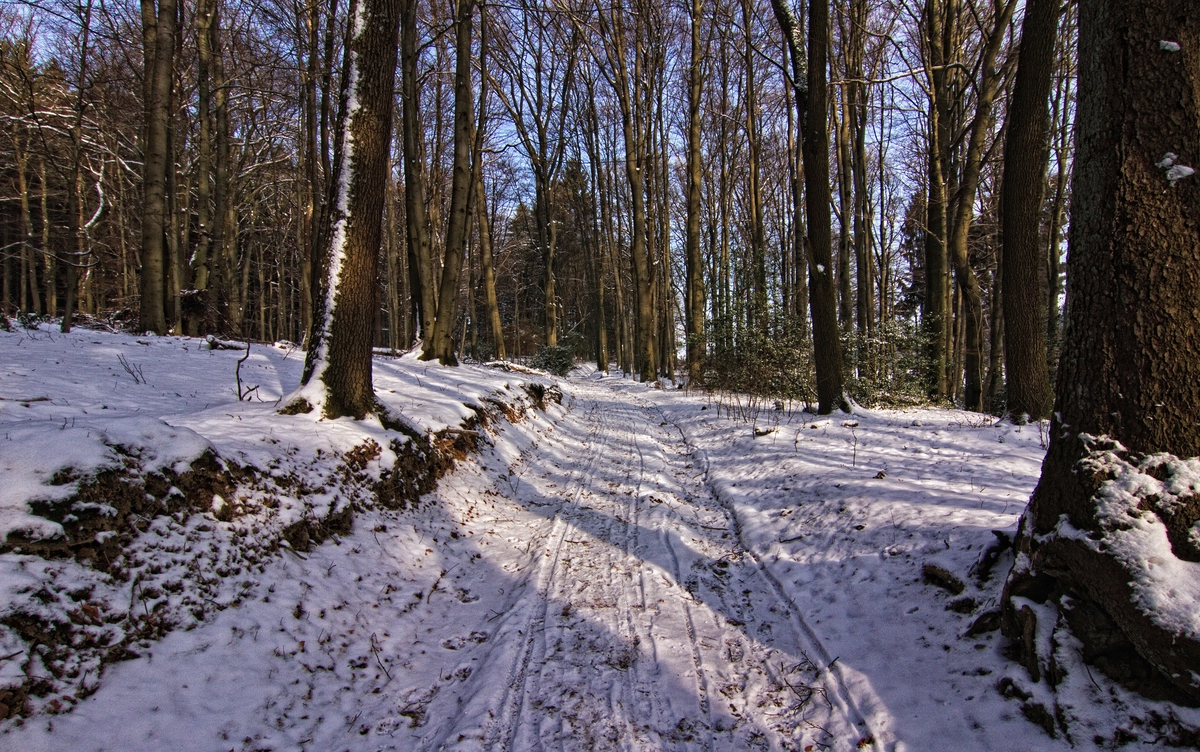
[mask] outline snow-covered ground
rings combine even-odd
[[[560,385],[565,399],[536,401],[525,386],[550,384],[544,377],[480,366],[446,369],[407,357],[376,360],[377,393],[423,429],[455,428],[486,413],[482,444],[413,509],[386,509],[369,502],[369,489],[393,463],[391,436],[378,425],[275,414],[273,402],[297,383],[302,353],[255,345],[241,375],[263,401],[238,402],[233,381],[238,352],[205,350],[197,340],[42,330],[0,336],[0,526],[53,540],[56,523],[32,513],[28,500],[66,498],[77,476],[131,459],[151,469],[178,467],[208,450],[279,482],[237,492],[234,511],[163,512],[129,543],[125,580],[67,558],[47,559],[16,551],[0,554],[0,632],[0,691],[32,671],[49,671],[45,696],[31,698],[32,717],[0,722],[0,748],[19,750],[575,750],[999,750],[1099,748],[1156,737],[1154,714],[1200,725],[1197,712],[1136,698],[1065,653],[1058,659],[1069,671],[1056,696],[1004,657],[998,632],[967,636],[971,623],[995,606],[1011,557],[1002,553],[989,575],[980,563],[996,555],[997,531],[1011,535],[1039,472],[1043,430],[948,410],[868,411],[828,419],[790,411],[728,412],[729,401],[581,370]],[[22,640],[8,617],[37,603],[93,640],[125,640],[125,661],[86,650],[70,666]],[[305,551],[275,545],[287,524],[348,505],[355,507],[351,529]],[[135,630],[157,611],[174,617],[173,628],[149,635]],[[964,588],[955,596],[925,580],[927,564]],[[346,475],[347,460],[370,439],[382,449]],[[1026,718],[1044,707],[1056,737]],[[306,483],[306,493],[280,494],[286,478]],[[138,578],[163,592],[139,597]]]

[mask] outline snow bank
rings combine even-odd
[[[1194,509],[1200,500],[1200,458],[1181,459],[1168,454],[1153,454],[1130,463],[1125,447],[1111,439],[1082,436],[1085,443],[1098,447],[1080,465],[1080,471],[1107,478],[1096,492],[1098,535],[1076,529],[1064,515],[1050,535],[1084,542],[1091,550],[1114,557],[1132,577],[1133,598],[1139,610],[1165,631],[1190,640],[1200,639],[1200,510]],[[1175,541],[1164,519],[1175,521]]]
[[[171,631],[203,624],[225,608],[267,596],[256,578],[279,556],[303,556],[309,542],[347,534],[352,510],[385,503],[412,503],[453,461],[449,458],[481,438],[474,427],[531,409],[537,401],[531,391],[554,392],[551,378],[478,366],[450,369],[404,357],[376,360],[376,391],[384,403],[406,417],[426,438],[412,438],[386,429],[376,420],[323,420],[319,414],[280,416],[276,405],[299,379],[303,356],[290,345],[254,345],[240,372],[245,383],[259,386],[254,401],[238,401],[233,370],[245,351],[209,349],[202,340],[178,337],[140,337],[78,328],[67,336],[45,327],[0,333],[0,657],[0,719],[13,712],[60,712],[95,690],[106,664],[142,653]]]

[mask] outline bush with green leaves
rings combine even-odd
[[[530,361],[530,366],[536,369],[545,371],[560,376],[564,376],[576,365],[572,348],[565,346],[559,345],[557,346],[542,346]]]
[[[846,375],[846,390],[850,397],[860,404],[870,407],[905,407],[929,403],[927,379],[929,368],[927,334],[910,322],[893,320],[876,327],[868,336],[855,332],[844,334],[842,338],[844,368]]]
[[[710,390],[745,393],[762,399],[794,401],[809,404],[815,400],[815,376],[811,346],[796,328],[771,327],[776,331],[766,332],[745,329],[735,332],[726,332],[716,329],[712,336],[713,345],[707,364],[705,387]]]

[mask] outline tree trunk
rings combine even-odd
[[[17,171],[17,186],[19,197],[19,213],[21,257],[20,294],[20,306],[22,310],[37,312],[41,310],[40,294],[37,276],[37,266],[33,242],[34,234],[29,200],[28,171],[28,148],[22,148],[14,125],[13,138]]]
[[[1007,0],[1002,6],[998,5],[996,17],[979,65],[980,73],[975,115],[970,127],[962,178],[954,201],[953,218],[949,230],[949,255],[962,298],[965,321],[965,334],[962,346],[962,358],[965,380],[963,396],[965,409],[983,412],[983,378],[982,343],[983,321],[982,298],[978,279],[970,263],[968,248],[968,236],[973,217],[973,208],[981,176],[987,135],[992,121],[991,115],[995,97],[1000,87],[1001,75],[995,68],[995,62],[1016,5],[1016,0]]]
[[[947,68],[949,13],[945,13],[940,0],[926,0],[923,12],[929,58],[927,82],[930,93],[927,154],[928,172],[924,242],[924,256],[925,288],[923,301],[922,322],[928,342],[928,393],[932,398],[945,399],[950,393],[949,370],[950,353],[947,346],[952,315],[947,247],[947,188],[945,176],[951,148],[950,109],[947,92]]]
[[[385,190],[390,164],[391,123],[396,65],[399,3],[395,0],[351,0],[345,74],[354,92],[343,112],[344,125],[337,155],[333,223],[330,243],[322,265],[325,270],[315,301],[314,326],[300,389],[286,402],[285,411],[296,412],[316,408],[327,418],[350,416],[360,419],[370,412],[382,412],[372,388],[372,348],[377,304],[377,266],[380,249]],[[365,4],[360,13],[357,2]]]
[[[475,167],[473,174],[476,197],[475,204],[480,250],[480,263],[485,305],[493,349],[493,357],[499,360],[506,360],[507,356],[496,288],[490,220],[487,207],[486,192],[483,176],[483,145],[486,132],[488,79],[487,63],[488,31],[486,6],[480,6],[480,98],[477,129],[475,136]]]
[[[628,68],[626,32],[621,8],[605,9],[599,14],[610,68],[610,78],[619,106],[624,147],[625,170],[630,192],[631,212],[631,254],[635,300],[636,338],[637,342],[634,364],[643,382],[654,381],[657,377],[655,339],[655,322],[651,273],[652,258],[648,250],[648,227],[645,203],[645,169],[646,165],[645,128],[636,120],[634,95],[631,84],[641,85],[636,67],[632,77]]]
[[[432,338],[437,305],[430,235],[430,227],[426,204],[425,158],[420,111],[420,90],[417,69],[418,56],[417,39],[417,0],[401,0],[401,25],[402,125],[406,220],[410,274],[410,287],[419,319],[419,330],[424,341]]]
[[[703,0],[692,0],[690,24],[690,65],[688,75],[688,155],[687,159],[686,268],[685,292],[688,371],[689,384],[698,386],[703,384],[707,347],[705,321],[706,305],[704,279],[704,264],[700,244],[700,220],[702,181],[700,112],[702,80],[702,56],[700,33],[703,9]]]
[[[838,328],[836,295],[833,284],[829,165],[829,143],[827,113],[827,79],[829,24],[829,8],[827,0],[810,0],[807,63],[805,63],[803,34],[786,0],[772,0],[773,9],[783,32],[793,63],[793,75],[799,124],[803,132],[802,146],[807,216],[810,308],[813,322],[813,337],[819,413],[828,415],[836,408],[849,412],[851,408],[844,394],[841,347]]]
[[[1019,529],[1017,562],[1004,588],[1002,630],[1015,642],[1035,680],[1046,670],[1053,683],[1059,671],[1036,638],[1065,622],[1082,645],[1082,657],[1133,688],[1157,696],[1200,703],[1196,669],[1200,664],[1200,642],[1193,605],[1174,598],[1168,573],[1184,571],[1182,561],[1200,561],[1200,552],[1190,531],[1199,516],[1192,474],[1200,451],[1200,310],[1194,303],[1200,283],[1200,178],[1176,167],[1200,164],[1200,131],[1180,125],[1200,123],[1200,17],[1190,0],[1096,0],[1079,5],[1079,92],[1066,325],[1050,444],[1040,481]],[[1168,27],[1178,47],[1159,45]]]
[[[44,262],[44,277],[46,288],[46,310],[48,315],[53,316],[57,315],[57,273],[56,254],[51,251],[49,246],[50,240],[49,190],[45,158],[40,160],[39,169],[41,221],[41,245]],[[125,185],[122,181],[118,185]]]
[[[154,20],[154,48],[152,53],[147,49],[146,59],[151,57],[153,64],[145,68],[145,75],[149,76],[148,99],[145,104],[147,125],[143,174],[142,269],[141,277],[140,329],[162,334],[167,330],[164,295],[165,253],[165,235],[168,223],[166,194],[167,186],[169,126],[169,106],[171,101],[177,9],[176,0],[159,0]],[[69,301],[74,293],[69,287]],[[142,17],[146,18],[145,3]]]
[[[829,104],[835,142],[834,151],[837,156],[837,217],[839,224],[839,233],[836,257],[836,273],[835,278],[837,290],[839,323],[843,332],[849,334],[854,328],[850,258],[852,253],[851,209],[851,176],[848,116],[846,105],[846,92],[843,91],[840,101],[835,97]]]
[[[209,267],[212,244],[212,170],[213,156],[212,141],[211,82],[212,49],[211,29],[215,14],[215,0],[198,0],[195,15],[197,30],[197,118],[198,122],[197,167],[197,238],[191,260],[193,285],[196,293],[188,305],[181,306],[185,312],[184,331],[193,337],[201,333],[207,288],[209,283]]]
[[[456,27],[456,53],[454,139],[451,197],[441,280],[432,340],[426,342],[421,356],[423,360],[438,359],[442,365],[457,365],[453,337],[457,314],[461,271],[464,257],[471,206],[471,197],[474,187],[472,156],[474,116],[473,111],[474,97],[471,78],[472,26],[474,0],[458,0]]]
[[[72,149],[72,182],[68,194],[68,208],[70,237],[76,249],[66,261],[66,295],[63,318],[60,329],[64,334],[71,330],[76,307],[78,287],[78,270],[85,262],[85,229],[82,217],[82,191],[84,98],[92,7],[92,0],[87,0],[80,39],[80,61],[76,86],[76,102],[71,135]],[[159,313],[162,326],[153,330],[157,333],[165,332],[165,317],[162,307],[162,287],[158,287]],[[161,252],[159,258],[159,280],[161,283]],[[170,84],[170,73],[168,69],[166,81]],[[174,9],[170,15],[174,19]]]
[[[754,61],[755,55],[752,36],[752,0],[742,0],[742,21],[744,37],[745,98],[746,120],[745,124],[748,152],[746,194],[745,198],[748,217],[752,291],[750,309],[748,313],[748,324],[757,335],[767,336],[766,239],[763,198],[760,171],[760,157],[761,147],[758,120],[758,99]],[[698,37],[697,29],[692,36]],[[698,38],[692,44],[698,45]]]
[[[1016,79],[1009,109],[1002,192],[1003,304],[1008,412],[1020,421],[1022,415],[1038,421],[1049,416],[1052,403],[1042,313],[1041,277],[1046,259],[1039,235],[1048,152],[1049,99],[1053,69],[1059,3],[1055,0],[1027,0]]]
[[[235,333],[240,333],[241,323],[235,276],[237,261],[237,216],[233,193],[233,172],[231,168],[231,131],[229,115],[229,96],[226,84],[222,51],[221,28],[222,18],[220,0],[213,0],[213,14],[209,29],[211,52],[211,70],[216,148],[214,178],[214,208],[212,246],[220,273],[219,320]],[[210,254],[210,266],[214,260]]]

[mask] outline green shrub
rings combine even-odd
[[[536,369],[545,371],[560,376],[564,376],[576,365],[571,347],[561,346],[542,346],[530,361],[530,366]]]

